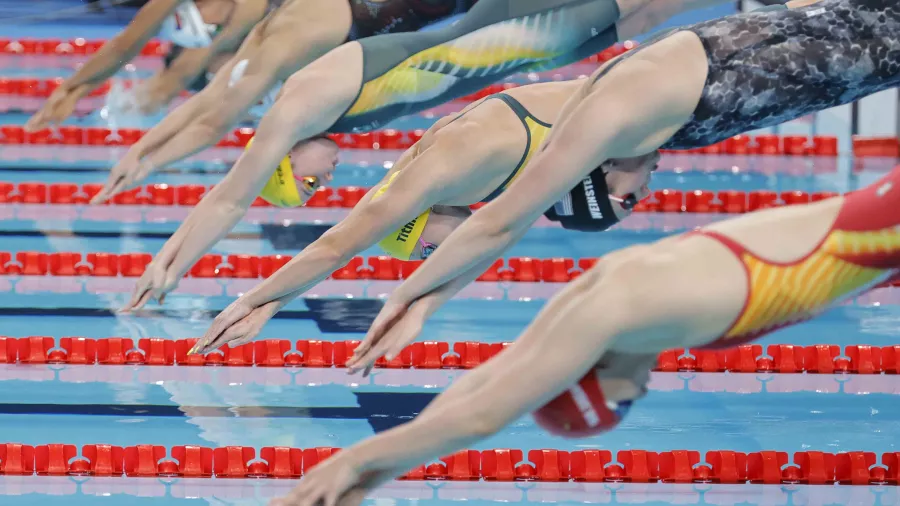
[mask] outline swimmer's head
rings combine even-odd
[[[315,193],[319,186],[331,180],[338,161],[338,153],[339,149],[336,143],[325,136],[321,136],[299,142],[292,148],[288,155],[283,158],[262,190],[260,196],[269,203],[278,207],[298,207],[304,205]]]
[[[634,400],[644,396],[646,392],[646,383],[649,378],[649,367],[645,365],[639,369],[645,378],[643,379],[630,372],[621,373],[614,370],[608,370],[600,365],[588,372],[573,386],[534,412],[534,418],[539,425],[550,433],[565,437],[585,437],[599,434],[613,429],[626,417]]]
[[[379,245],[386,254],[401,260],[423,260],[429,257],[446,238],[472,214],[467,207],[435,205],[414,219],[408,222],[382,240]]]
[[[603,163],[600,167],[604,171],[613,211],[620,220],[628,216],[636,203],[650,195],[650,191],[648,186],[653,173],[656,169],[661,156],[657,150],[647,154],[635,157],[611,159]]]
[[[173,11],[163,22],[159,31],[159,38],[168,41],[177,46],[185,48],[199,48],[209,46],[212,42],[212,38],[221,24],[225,24],[230,16],[234,4],[229,0],[186,0],[178,4]]]

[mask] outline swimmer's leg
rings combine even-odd
[[[359,96],[354,104],[334,127],[335,131],[343,132],[370,128],[393,118],[435,106],[476,91],[511,74],[527,69],[534,65],[564,65],[605,48],[617,41],[615,26],[618,15],[617,3],[612,0],[552,0],[546,3],[536,0],[481,0],[457,23],[437,30],[411,33],[390,34],[366,38],[358,41],[363,50],[363,62]]]
[[[494,24],[513,21],[517,26],[498,34],[498,50],[515,53],[516,46],[522,44],[522,55],[510,54],[510,60],[561,45],[565,40],[587,40],[614,26],[620,17],[617,2],[609,0],[481,0],[459,21],[441,29],[420,32],[385,35],[361,39],[365,54],[363,82],[367,82],[383,74],[412,55],[433,47],[450,42]],[[520,41],[510,37],[511,31],[519,31],[522,36]]]

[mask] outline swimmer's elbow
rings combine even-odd
[[[332,233],[327,233],[323,235],[309,247],[309,253],[313,255],[317,258],[331,265],[340,266],[347,264],[353,258],[353,251],[349,248],[342,244],[342,241]]]
[[[476,228],[475,232],[477,236],[486,238],[493,243],[506,243],[510,241],[521,231],[523,220],[514,219],[511,215],[504,213],[499,213],[494,217],[487,213],[480,215],[476,213],[469,219],[474,221],[472,226]]]
[[[229,198],[220,198],[214,203],[216,210],[215,214],[220,221],[224,223],[233,223],[239,221],[245,214],[249,206],[247,205],[243,205],[242,202]]]
[[[204,114],[192,127],[191,134],[202,140],[205,145],[216,143],[227,133],[229,125],[221,116],[209,114]]]

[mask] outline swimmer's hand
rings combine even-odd
[[[101,204],[115,195],[129,189],[134,185],[135,181],[142,181],[152,172],[154,167],[146,158],[142,160],[137,157],[138,156],[130,151],[111,169],[107,182],[99,193],[91,200],[90,204]]]
[[[78,101],[89,93],[92,89],[87,85],[81,85],[71,90],[63,85],[54,91],[38,112],[33,115],[27,122],[24,128],[28,132],[32,132],[48,128],[52,125],[58,125],[72,114]]]
[[[286,304],[286,300],[278,299],[257,305],[249,301],[248,293],[239,298],[231,304],[215,318],[210,328],[188,354],[198,353],[203,354],[208,353],[227,344],[232,347],[243,345],[253,340],[268,321],[276,313]]]
[[[141,83],[135,93],[135,97],[139,111],[143,114],[148,115],[156,113],[170,102],[174,95],[177,94],[177,90],[172,82],[163,75],[158,74]]]
[[[366,495],[385,482],[402,473],[395,470],[388,470],[363,472],[353,462],[351,449],[332,456],[305,474],[299,485],[292,490],[286,497],[272,500],[270,506],[358,506],[365,499]]]
[[[357,347],[347,365],[349,374],[353,374],[360,370],[364,370],[363,376],[368,376],[376,360],[382,356],[391,361],[408,345],[415,341],[421,332],[425,322],[430,315],[425,304],[408,304],[404,302],[393,302],[388,300],[374,321],[364,340]]]
[[[121,309],[120,312],[128,312],[143,308],[150,300],[157,300],[160,305],[163,304],[166,294],[176,288],[181,276],[175,272],[171,272],[165,264],[158,258],[146,266],[145,271],[138,281],[133,291],[132,296],[128,304]]]

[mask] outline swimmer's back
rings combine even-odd
[[[352,104],[328,130],[334,133],[347,133],[371,131],[400,116],[416,113],[476,91],[513,73],[561,66],[578,61],[610,46],[618,40],[616,23],[619,18],[618,4],[613,0],[481,0],[458,22],[437,30],[393,34],[357,40],[363,55],[363,66],[359,91]]]
[[[350,34],[350,41],[381,34],[404,32],[414,32],[424,27],[455,15],[466,13],[478,0],[349,0],[353,18],[353,24]]]
[[[782,123],[789,119],[851,102],[868,95],[900,84],[900,51],[894,50],[900,43],[900,10],[895,0],[823,0],[803,7],[741,13],[695,24],[683,29],[694,33],[705,45],[708,63],[707,82],[693,117],[663,147],[674,149],[685,149],[706,146],[740,133]]]
[[[680,345],[688,347],[723,348],[744,344],[776,330],[813,317],[858,294],[898,277],[900,272],[900,168],[874,184],[849,194],[802,206],[793,206],[757,212],[656,243],[639,260],[651,270],[654,260],[670,262],[661,279],[658,272],[643,272],[642,276],[656,283],[683,287],[677,298],[671,296],[660,304],[673,305],[672,314],[693,328]],[[702,282],[687,282],[692,277]],[[693,305],[703,308],[699,313]],[[682,276],[680,281],[671,277]]]

